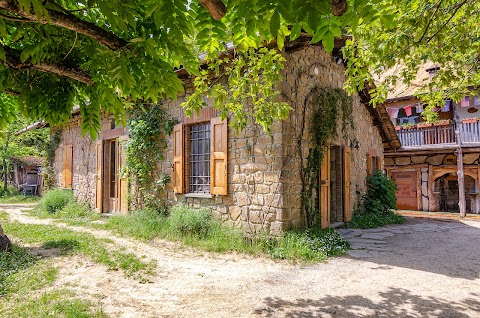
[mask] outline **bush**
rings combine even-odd
[[[20,192],[15,187],[11,186],[7,186],[6,190],[5,188],[4,190],[3,185],[0,189],[0,198],[3,197],[7,197],[16,196],[20,195]]]
[[[131,212],[127,215],[114,215],[108,218],[106,222],[105,227],[133,237],[147,240],[152,239],[158,235],[165,226],[165,217],[159,214],[158,210],[152,209],[142,209]]]
[[[346,228],[359,228],[363,229],[370,228],[374,228],[384,226],[390,224],[403,224],[406,220],[404,217],[391,211],[383,213],[377,213],[355,214],[351,221],[347,223]]]
[[[54,189],[44,193],[39,205],[40,209],[50,214],[56,214],[70,203],[74,202],[73,194],[70,190],[58,189]]]
[[[173,231],[180,234],[201,237],[206,237],[213,232],[212,231],[220,226],[220,222],[214,218],[213,214],[208,209],[192,209],[182,205],[173,206],[169,219],[170,225]]]
[[[396,184],[383,173],[379,171],[375,171],[371,176],[367,176],[367,193],[363,196],[363,202],[364,212],[369,213],[382,213],[387,212],[396,207],[396,199],[395,192],[397,188]]]
[[[396,199],[395,192],[397,189],[396,184],[384,174],[378,171],[367,177],[367,185],[368,189],[366,194],[362,198],[363,204],[354,215],[351,221],[346,224],[345,227],[350,228],[373,228],[383,226],[389,224],[400,224],[405,222],[405,218],[402,216],[397,214],[392,211],[396,206]]]

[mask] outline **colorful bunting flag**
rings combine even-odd
[[[461,107],[469,107],[470,101],[470,96],[464,96],[466,97],[462,98],[461,103],[460,102]]]
[[[415,104],[416,112],[417,113],[419,114],[423,112],[423,104],[421,103],[417,103],[419,104]]]
[[[392,112],[391,118],[398,118],[399,108],[391,108]]]
[[[441,112],[449,112],[450,110],[451,104],[451,100],[447,100],[445,103],[444,107],[441,110]]]
[[[406,114],[406,116],[411,116],[412,114],[412,107],[413,106],[409,105],[407,106],[406,106],[403,108]]]
[[[474,106],[480,106],[480,99],[478,95],[476,95],[473,100]]]

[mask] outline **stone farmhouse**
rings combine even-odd
[[[228,121],[219,118],[216,110],[211,107],[203,108],[198,115],[187,119],[180,105],[192,91],[192,81],[188,75],[181,74],[186,93],[175,100],[164,100],[163,104],[168,112],[177,122],[172,135],[168,137],[168,147],[164,162],[159,162],[156,168],[172,178],[165,191],[165,200],[171,204],[179,202],[194,207],[209,207],[218,218],[229,224],[240,227],[251,233],[262,231],[276,235],[285,230],[305,226],[301,196],[305,185],[302,177],[312,140],[310,131],[316,127],[311,119],[313,111],[323,106],[315,103],[311,97],[318,87],[342,88],[345,78],[340,49],[344,44],[340,41],[336,42],[333,54],[326,53],[320,45],[308,45],[309,38],[301,37],[295,41],[286,44],[283,54],[286,60],[283,80],[279,83],[280,99],[289,103],[292,108],[288,120],[274,123],[270,136],[258,126],[252,124],[238,134],[228,127]],[[365,177],[373,171],[383,169],[384,150],[399,148],[400,144],[392,123],[383,105],[375,108],[369,105],[368,92],[353,97],[353,112],[354,128],[330,141],[320,172],[318,200],[322,227],[334,226],[351,218],[353,209],[359,198],[357,192],[365,191]],[[85,202],[100,212],[127,213],[129,206],[127,199],[129,190],[128,181],[119,174],[124,161],[122,150],[122,140],[128,139],[128,128],[116,126],[113,117],[106,114],[102,117],[102,129],[96,141],[81,134],[81,115],[76,111],[68,124],[52,130],[62,132],[61,144],[56,151],[54,165],[58,187],[71,188],[78,200]]]
[[[423,102],[413,96],[416,90],[427,82],[430,76],[434,76],[437,66],[427,63],[418,73],[417,78],[410,87],[400,84],[391,91],[385,106],[396,128],[402,147],[395,150],[386,149],[385,156],[385,168],[389,176],[395,179],[399,189],[397,195],[397,208],[411,210],[460,212],[463,216],[467,213],[480,213],[480,124],[479,117],[480,101],[478,97],[466,95],[459,104],[446,99],[444,107],[437,110],[440,120],[433,124],[426,124],[421,115],[424,108]]]

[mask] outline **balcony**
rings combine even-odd
[[[476,118],[472,118],[463,121],[462,123],[456,124],[441,122],[435,125],[422,123],[408,127],[397,127],[397,133],[401,143],[402,147],[406,149],[411,148],[432,148],[455,147],[457,144],[457,140],[455,130],[456,126],[458,125],[462,146],[480,146],[480,122]]]

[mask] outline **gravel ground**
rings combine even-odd
[[[67,227],[80,231],[87,231],[99,237],[109,237],[117,246],[158,262],[157,273],[150,283],[141,284],[134,280],[125,278],[121,272],[111,271],[82,257],[50,255],[60,269],[56,286],[68,286],[77,290],[87,297],[100,300],[105,312],[113,317],[355,317],[480,317],[480,222],[471,221],[453,222],[409,218],[407,224],[377,229],[342,233],[355,247],[351,256],[337,257],[322,263],[306,266],[280,261],[234,254],[212,254],[181,247],[165,241],[156,240],[147,244],[115,236],[108,232],[76,227]],[[7,211],[12,219],[24,223],[49,223],[28,216],[21,212],[20,207],[10,207],[3,205],[0,209]]]

